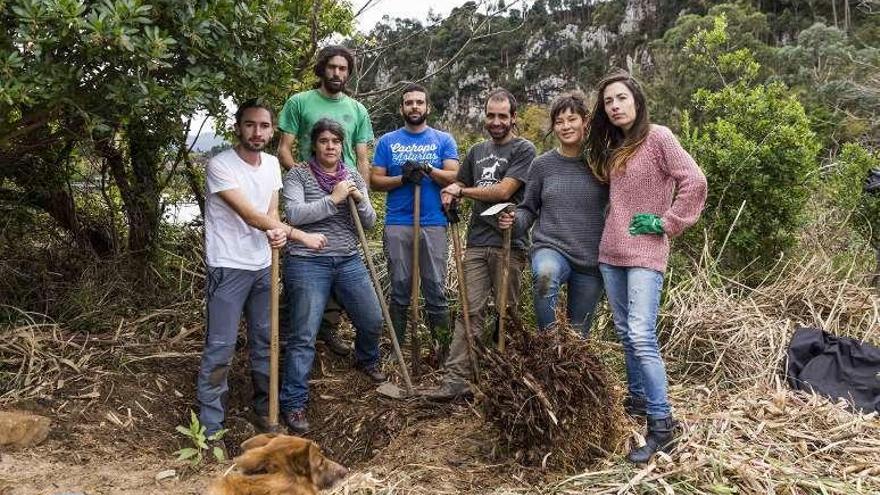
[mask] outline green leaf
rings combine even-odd
[[[191,458],[199,454],[199,450],[192,448],[184,448],[179,450],[174,454],[178,454],[178,460],[186,460]]]
[[[225,461],[226,459],[223,449],[217,446],[213,447],[213,454],[215,458],[216,459],[221,462]]]

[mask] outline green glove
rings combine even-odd
[[[629,226],[629,231],[630,235],[653,234],[663,234],[664,232],[662,221],[658,215],[652,214],[640,213],[634,215]]]

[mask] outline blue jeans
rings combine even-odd
[[[664,418],[670,416],[671,412],[667,395],[667,378],[664,362],[660,355],[656,331],[656,324],[663,282],[663,274],[654,270],[638,267],[621,267],[600,263],[600,270],[603,277],[616,331],[624,349],[629,395],[634,398],[646,399],[648,416],[654,418]]]
[[[532,254],[531,261],[534,289],[533,293],[535,311],[539,329],[545,330],[556,322],[556,307],[560,289],[563,284],[568,284],[567,317],[571,325],[580,330],[585,339],[589,334],[596,305],[603,292],[602,278],[599,273],[576,272],[567,259],[558,251],[548,248],[538,248]]]
[[[305,408],[308,401],[308,383],[315,353],[315,341],[326,304],[332,293],[349,316],[356,331],[355,346],[356,365],[365,369],[379,364],[379,341],[383,326],[383,317],[377,296],[364,263],[359,255],[345,256],[287,256],[285,260],[285,290],[290,310],[292,328],[285,347],[285,358],[283,379],[279,401],[281,410],[285,412]]]

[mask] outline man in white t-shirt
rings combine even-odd
[[[206,293],[207,329],[197,386],[200,413],[199,419],[209,437],[223,428],[228,390],[227,377],[234,353],[240,319],[243,312],[246,318],[254,394],[253,403],[255,418],[264,422],[268,414],[269,318],[271,248],[282,248],[289,239],[314,249],[323,249],[327,240],[322,234],[307,234],[280,221],[278,203],[282,182],[277,158],[262,151],[274,133],[272,110],[256,98],[243,103],[236,113],[235,131],[239,142],[233,149],[221,153],[212,158],[207,165],[205,213],[205,250],[207,269]]]

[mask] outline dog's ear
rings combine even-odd
[[[247,474],[265,471],[267,467],[267,458],[268,452],[265,447],[256,447],[248,450],[234,459],[234,463]]]
[[[311,471],[309,453],[309,446],[312,445],[312,442],[297,438],[296,441],[285,442],[285,444],[280,451],[284,460],[284,469],[287,473],[302,476],[309,477]]]
[[[241,444],[242,450],[245,451],[267,445],[269,442],[277,436],[277,434],[273,433],[268,434],[264,433],[255,436],[245,441]]]

